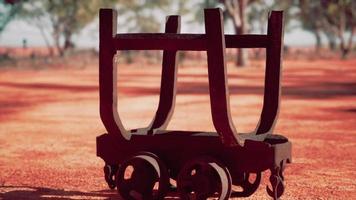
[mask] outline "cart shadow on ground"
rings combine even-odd
[[[41,187],[23,186],[0,186],[0,199],[6,200],[19,199],[31,199],[35,200],[36,199],[41,200],[52,199],[50,200],[56,199],[60,200],[83,199],[88,199],[119,200],[123,200],[118,195],[116,190],[104,190],[84,192],[82,191],[70,190],[50,188]],[[180,199],[176,194],[172,193],[165,198],[165,200],[169,200]]]

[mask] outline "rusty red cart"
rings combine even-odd
[[[222,14],[220,9],[204,9],[206,34],[180,34],[180,16],[168,16],[166,23],[165,33],[117,34],[116,25],[117,12],[111,9],[100,9],[100,61],[99,65],[100,93],[100,115],[107,132],[97,138],[97,155],[105,161],[105,178],[110,188],[117,188],[120,195],[125,199],[163,199],[169,191],[177,191],[181,199],[205,199],[209,197],[218,197],[218,199],[227,199],[231,197],[246,197],[252,195],[257,189],[260,183],[262,171],[271,170],[270,181],[272,188],[267,187],[268,194],[276,200],[284,193],[284,180],[283,171],[286,164],[291,162],[291,144],[286,137],[273,133],[278,114],[281,89],[281,56],[283,32],[283,11],[272,11],[269,17],[267,35],[225,35],[223,29]],[[157,111],[151,123],[148,127],[131,130],[126,130],[123,126],[117,111],[117,89],[116,82],[117,70],[113,60],[114,55],[121,50],[163,50],[163,58],[160,97]],[[227,81],[225,55],[225,48],[266,48],[266,62],[264,100],[260,120],[253,134],[238,133],[231,119]],[[212,119],[216,132],[202,132],[165,130],[174,110],[176,91],[177,66],[176,61],[177,51],[189,51],[207,51],[209,86]],[[176,180],[177,188],[172,187],[170,180]],[[132,172],[129,176],[124,174],[129,167]],[[250,182],[252,173],[255,178]],[[236,190],[234,186],[238,186],[241,190]]]

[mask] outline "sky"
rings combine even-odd
[[[44,46],[46,45],[42,35],[38,28],[34,26],[23,21],[15,20],[10,22],[3,33],[0,36],[0,46],[21,47],[24,39],[26,39],[28,47],[35,46]],[[78,34],[74,36],[73,40],[78,48],[98,48],[98,21],[96,20],[85,28]],[[289,32],[285,32],[284,37],[284,43],[289,46],[311,46],[316,42],[312,34],[301,29],[296,28]],[[204,29],[203,24],[190,23],[182,17],[182,24],[181,33],[204,33]],[[231,24],[227,23],[225,27],[225,34],[233,34],[233,29]],[[118,28],[118,32],[127,32],[123,26],[120,26],[120,18],[118,21],[119,25]],[[51,41],[50,32],[51,31],[47,31],[47,36]],[[161,23],[164,24],[164,17]],[[163,31],[163,27],[161,31]]]

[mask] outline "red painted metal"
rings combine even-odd
[[[176,87],[177,73],[176,56],[177,50],[165,50],[163,53],[162,69],[160,94],[159,105],[155,116],[151,124],[150,123],[148,134],[152,134],[154,130],[159,129],[164,129],[166,128],[173,113],[174,109],[175,100],[176,94]],[[169,16],[167,19],[165,31],[167,33],[176,33],[180,32],[180,16]]]
[[[153,193],[140,183],[134,184],[127,180],[123,180],[123,166],[136,166],[139,174],[146,178],[146,183],[159,182],[163,184],[160,174],[166,174],[173,179],[178,180],[178,185],[184,185],[185,188],[192,184],[186,182],[180,184],[178,174],[188,178],[187,173],[194,173],[190,167],[194,162],[218,175],[208,176],[206,172],[198,173],[200,177],[194,177],[194,181],[210,181],[208,190],[197,184],[189,192],[181,190],[181,198],[187,198],[187,194],[193,193],[198,199],[218,193],[220,199],[226,199],[230,197],[247,196],[252,195],[260,183],[261,172],[269,169],[271,173],[270,181],[273,189],[267,188],[267,193],[275,199],[279,198],[284,190],[283,179],[283,172],[286,163],[291,163],[291,144],[286,137],[273,134],[273,129],[278,116],[281,88],[280,82],[281,76],[281,54],[283,35],[283,11],[272,11],[268,21],[268,35],[224,35],[221,9],[205,9],[205,34],[179,34],[180,26],[180,16],[168,16],[165,33],[121,34],[116,34],[116,11],[109,9],[100,9],[100,36],[99,71],[100,93],[100,116],[108,133],[97,137],[97,155],[105,161],[104,171],[106,180],[111,188],[118,184],[122,187],[130,186],[130,190],[119,188],[119,193],[127,199],[131,199],[130,191],[136,195],[150,194],[149,199],[154,197]],[[125,130],[118,114],[117,109],[116,77],[117,73],[113,60],[115,53],[120,50],[163,50],[163,55],[161,85],[159,105],[154,118],[148,127],[132,130]],[[257,48],[263,48],[267,49],[264,102],[259,123],[253,134],[238,134],[231,118],[226,70],[225,53],[225,48]],[[216,132],[171,131],[166,129],[174,109],[176,90],[177,68],[176,62],[177,52],[183,50],[206,51],[208,60],[209,87],[212,116]],[[155,156],[146,159],[153,159],[161,166],[160,170],[152,170],[152,166],[143,161],[137,162],[138,157],[147,157],[147,152]],[[248,177],[252,173],[256,173],[256,180],[251,184]],[[241,186],[243,191],[232,191],[231,185]],[[165,190],[159,190],[159,196],[162,197]],[[146,163],[146,168],[136,163]],[[167,185],[162,185],[158,188],[167,188]],[[208,156],[210,159],[201,159]],[[167,179],[167,175],[162,177]]]

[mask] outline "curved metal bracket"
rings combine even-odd
[[[232,122],[230,110],[229,95],[227,79],[227,73],[225,57],[225,41],[221,9],[217,8],[217,9],[204,9],[205,21],[205,27],[207,40],[207,55],[208,65],[209,87],[211,110],[212,117],[214,126],[224,144],[230,146],[243,145],[243,141],[238,135],[235,127]]]
[[[281,53],[283,26],[283,11],[273,11],[269,17],[267,38],[268,37],[266,66],[265,85],[264,102],[260,120],[254,134],[238,134],[232,120],[230,110],[228,85],[227,80],[225,54],[225,47],[232,45],[225,42],[221,9],[216,9],[205,9],[205,25],[207,41],[208,68],[209,80],[210,99],[213,122],[216,130],[220,136],[224,144],[230,146],[238,145],[243,146],[245,140],[248,139],[263,141],[267,134],[270,134],[277,120],[279,106],[281,70]],[[254,40],[250,40],[249,43],[254,43]]]
[[[264,94],[263,107],[259,123],[255,131],[257,135],[264,134],[271,134],[277,121],[279,110],[279,106],[281,91],[281,82],[282,66],[281,58],[282,60],[283,32],[283,11],[271,11],[268,21],[268,29],[267,34],[269,38],[269,44],[266,49],[266,64],[265,77]]]
[[[114,134],[121,139],[125,140],[129,139],[131,135],[124,127],[119,117],[117,109],[117,69],[113,59],[116,52],[113,39],[117,32],[117,12],[111,9],[100,9],[99,38],[100,36],[99,49],[99,79],[100,101],[100,116],[103,123],[109,134]]]
[[[171,50],[164,50],[163,54],[162,69],[161,80],[160,95],[159,104],[157,109],[156,114],[153,120],[147,129],[148,129],[148,134],[153,134],[154,130],[159,129],[165,129],[169,122],[174,111],[176,95],[177,66],[177,51]],[[165,33],[180,33],[180,16],[174,15],[172,16],[168,16],[166,22]]]
[[[116,45],[113,39],[116,36],[117,30],[116,26],[117,22],[117,11],[110,9],[100,9],[100,42],[99,65],[100,99],[100,115],[104,125],[108,132],[108,133],[117,135],[122,139],[130,140],[131,133],[125,129],[117,111],[117,68],[113,61],[113,58],[116,52]],[[163,57],[161,83],[160,98],[159,105],[155,117],[149,126],[140,131],[147,133],[152,133],[154,129],[161,129],[167,126],[174,109],[176,90],[176,79],[177,74],[176,57],[177,50],[164,50]],[[180,16],[168,16],[166,23],[166,33],[179,33],[180,29]]]
[[[179,16],[170,16],[166,23],[166,33],[162,34],[116,34],[116,11],[109,9],[100,9],[100,58],[99,62],[100,68],[99,72],[100,92],[100,116],[108,132],[113,133],[124,139],[129,139],[131,135],[124,127],[119,117],[117,110],[116,77],[116,67],[113,62],[113,57],[117,50],[151,49],[164,50],[163,56],[160,99],[156,115],[148,128],[138,129],[143,133],[153,134],[154,130],[166,128],[174,109],[177,71],[176,60],[176,54],[178,50],[207,50],[211,112],[214,126],[224,144],[228,146],[243,146],[245,139],[262,141],[273,130],[278,114],[280,91],[282,35],[283,30],[283,11],[273,11],[268,22],[268,34],[263,36],[249,35],[224,35],[221,9],[216,9],[205,9],[205,23],[206,35],[179,34]],[[254,134],[238,134],[231,118],[226,70],[225,47],[232,48],[242,48],[263,47],[267,48],[264,102],[260,120]]]

